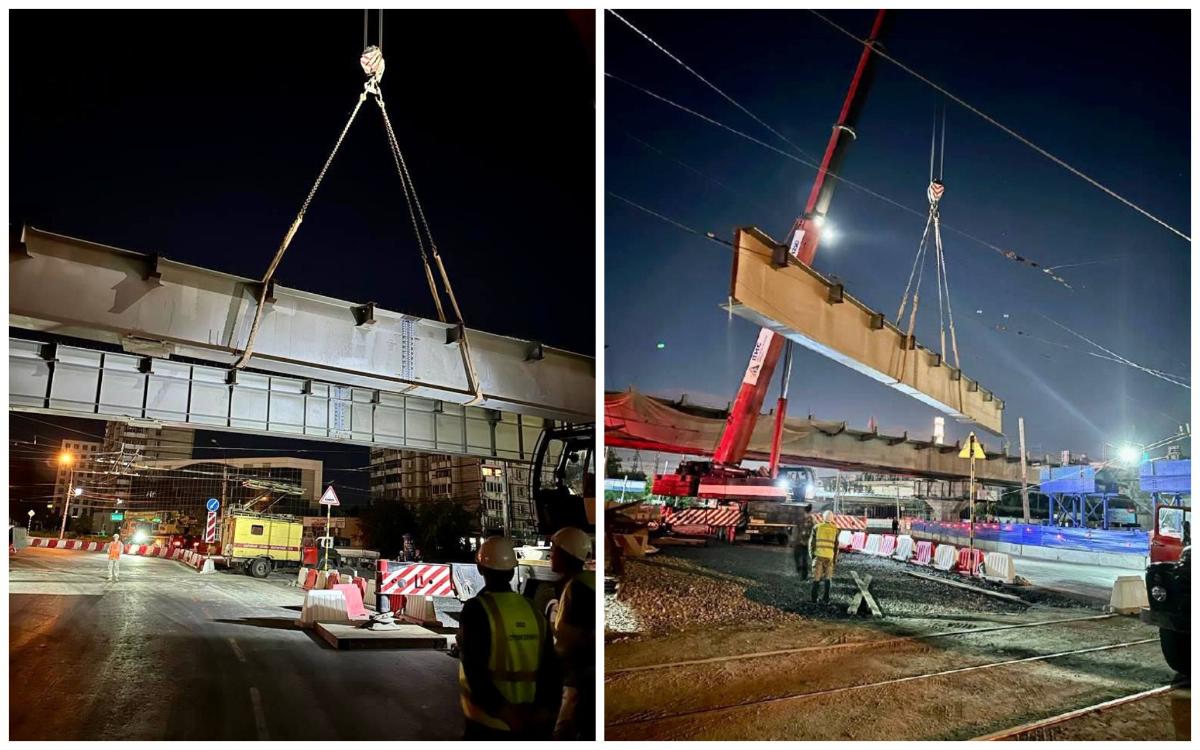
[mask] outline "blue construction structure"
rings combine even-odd
[[[1040,473],[1039,490],[1049,497],[1049,512],[1048,525],[1064,527],[1109,529],[1111,525],[1124,526],[1136,526],[1136,518],[1134,505],[1131,499],[1120,493],[1114,472],[1108,469],[1097,469],[1088,465],[1073,465],[1069,466],[1043,468]]]
[[[1139,485],[1142,491],[1150,493],[1154,500],[1154,508],[1160,505],[1177,506],[1185,505],[1185,497],[1190,499],[1191,486],[1190,467],[1190,459],[1166,460],[1146,460],[1139,466]]]

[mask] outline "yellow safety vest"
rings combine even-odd
[[[556,637],[562,627],[565,613],[572,607],[577,596],[591,597],[594,601],[595,585],[595,571],[584,570],[568,583],[564,589],[555,613],[555,620],[553,624],[553,629]],[[576,582],[585,589],[582,591],[576,591],[575,587]]]
[[[509,704],[532,704],[536,698],[537,678],[546,636],[544,618],[538,614],[529,600],[515,592],[495,592],[483,591],[476,598],[486,612],[491,633],[491,646],[488,667],[493,684]],[[459,680],[460,686],[460,701],[464,714],[468,719],[492,728],[507,731],[511,729],[506,722],[488,714],[471,700],[470,688],[463,668],[460,662]]]
[[[813,532],[815,537],[813,548],[813,556],[831,560],[835,558],[837,538],[839,531],[836,525],[826,522],[821,522],[816,525]]]

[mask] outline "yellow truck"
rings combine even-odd
[[[221,555],[231,569],[241,569],[253,577],[266,578],[273,569],[297,568],[301,561],[303,526],[300,519],[292,515],[267,514],[241,510],[232,510],[223,517],[221,523]]]

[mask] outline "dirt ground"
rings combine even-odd
[[[608,596],[606,611],[619,627],[608,629],[606,651],[606,738],[624,739],[965,739],[1169,683],[1173,675],[1161,660],[1155,631],[1128,617],[1105,617],[1100,604],[1035,592],[1021,592],[1027,602],[1012,602],[909,576],[902,563],[847,554],[840,560],[829,606],[808,602],[809,585],[795,575],[789,549],[746,545],[722,546],[669,550],[643,561],[631,561],[617,597]],[[855,589],[848,570],[872,575],[871,589],[885,614],[883,619],[847,615],[846,607]],[[882,681],[1143,640],[1148,642],[1121,648],[873,686]]]
[[[1190,690],[1185,689],[1123,705],[1024,735],[1024,740],[1071,741],[1120,740],[1190,740]]]

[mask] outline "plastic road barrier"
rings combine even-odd
[[[846,529],[844,529],[839,532],[837,539],[837,545],[840,550],[846,551],[850,551],[853,536],[853,532]]]
[[[865,554],[872,555],[880,555],[881,536],[878,534],[869,534],[861,551]]]
[[[877,554],[886,557],[891,557],[895,551],[897,544],[897,536],[886,534],[881,536],[880,546]]]
[[[916,549],[915,556],[912,560],[913,563],[920,565],[930,565],[932,560],[933,548],[933,542],[924,540],[916,542]]]
[[[1119,576],[1114,583],[1110,599],[1110,606],[1113,611],[1120,614],[1136,614],[1143,608],[1149,606],[1145,582],[1141,576]]]
[[[907,535],[897,537],[896,548],[892,556],[896,560],[907,561],[913,556],[914,548],[914,541],[912,537]]]
[[[984,551],[980,549],[968,548],[963,548],[958,551],[957,568],[958,572],[963,575],[974,576],[981,576],[984,563]]]
[[[982,575],[985,579],[1010,584],[1015,582],[1015,567],[1011,556],[1006,553],[996,552],[987,552],[984,557],[984,563]]]
[[[862,552],[865,546],[866,540],[866,534],[862,531],[858,531],[853,533],[851,544],[852,551]]]
[[[338,590],[310,590],[306,594],[299,621],[301,627],[311,627],[318,622],[332,622],[347,623],[351,621],[348,610],[345,594]]]
[[[957,561],[957,549],[951,545],[944,544],[938,545],[934,553],[933,566],[939,570],[948,571],[953,570]]]

